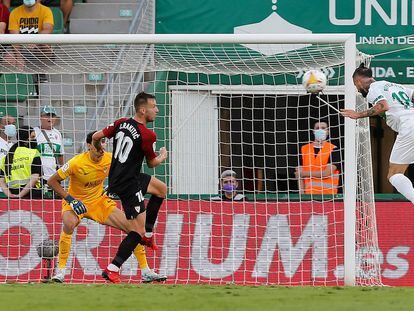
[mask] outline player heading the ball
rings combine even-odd
[[[368,101],[372,106],[370,109],[358,112],[350,109],[342,109],[341,112],[344,117],[348,117],[353,119],[357,119],[385,114],[387,125],[398,134],[393,146],[389,161],[388,179],[393,186],[403,195],[414,204],[414,189],[411,181],[404,174],[409,164],[414,163],[414,89],[407,88],[402,85],[386,81],[376,81],[373,77],[372,70],[362,64],[353,72],[353,81],[357,89]]]

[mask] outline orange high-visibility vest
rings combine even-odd
[[[324,142],[321,148],[316,156],[315,155],[313,143],[302,146],[301,150],[302,152],[302,167],[304,171],[321,171],[325,169],[329,161],[330,156],[335,147],[336,146],[328,142]],[[339,172],[337,169],[332,176],[325,178],[308,178],[304,179],[305,194],[337,194],[338,190],[339,178]]]

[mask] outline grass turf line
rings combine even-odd
[[[332,311],[341,310],[362,311],[401,310],[413,310],[414,302],[414,288],[401,287],[397,288],[325,287],[235,286],[179,285],[80,285],[58,284],[2,284],[0,288],[0,310],[69,310],[73,311],[88,310],[104,311],[109,310],[169,310],[173,311],[186,310],[280,310],[288,311],[292,310],[327,310]]]

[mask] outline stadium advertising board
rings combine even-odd
[[[316,0],[312,1],[290,0],[269,0],[265,1],[245,0],[231,0],[227,1],[215,0],[208,1],[194,0],[176,1],[169,0],[157,3],[156,16],[156,33],[299,33],[357,33],[358,50],[376,56],[373,60],[372,65],[375,76],[379,79],[385,79],[406,84],[414,84],[414,52],[411,48],[414,43],[414,38],[412,28],[414,24],[414,1],[410,0]]]
[[[293,203],[222,203],[203,201],[189,201],[169,200],[160,212],[156,239],[160,248],[156,254],[148,250],[149,264],[167,274],[171,283],[250,284],[300,284],[331,285],[342,284],[343,266],[343,204],[309,202]],[[39,201],[25,202],[0,200],[0,281],[38,282],[44,273],[41,269],[41,261],[36,252],[36,246],[46,239],[58,240],[61,228],[60,201]],[[414,213],[410,203],[395,202],[391,203],[381,202],[377,204],[378,229],[383,282],[390,285],[414,285],[413,266],[414,231],[412,224]],[[74,267],[67,276],[67,281],[78,282],[102,282],[100,272],[116,252],[122,236],[120,232],[88,221],[83,221],[73,239],[71,256],[68,265]],[[122,274],[125,281],[138,282],[140,278],[135,258],[131,257],[124,267]],[[367,261],[362,248],[357,255],[360,264],[357,270],[360,277],[370,273],[361,264]]]

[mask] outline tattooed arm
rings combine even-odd
[[[389,107],[387,101],[383,99],[383,100],[378,101],[374,106],[367,110],[359,112],[349,109],[341,109],[341,112],[342,116],[351,118],[352,119],[356,119],[374,116],[379,115],[383,113],[389,109]]]

